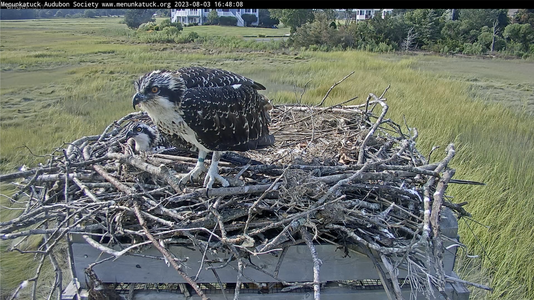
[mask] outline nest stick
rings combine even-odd
[[[391,282],[395,296],[395,300],[396,298],[398,300],[403,299],[402,293],[395,270],[392,265],[384,254],[380,254],[381,261],[388,272],[390,276]]]
[[[120,251],[117,251],[103,245],[97,242],[93,239],[87,235],[82,235],[83,238],[88,244],[104,253],[114,256],[114,260],[119,258],[130,251],[131,250],[144,245],[152,243],[150,242],[152,241],[147,241],[139,243],[134,244]]]
[[[377,98],[373,94],[369,94],[374,97],[377,102],[382,106],[382,111],[380,115],[375,123],[371,128],[364,139],[361,145],[360,144],[360,149],[358,157],[358,164],[363,164],[364,162],[365,156],[366,146],[371,136],[373,136],[378,127],[380,126],[388,110],[388,106],[381,98]]]
[[[467,281],[454,277],[447,275],[445,275],[445,279],[450,282],[454,282],[468,285],[482,289],[489,291],[493,291],[493,289],[492,288],[485,285],[480,284]]]
[[[143,217],[138,203],[134,201],[134,210],[137,217],[140,225],[145,233],[147,237],[152,243],[156,249],[158,249],[176,271],[179,275],[183,277],[186,282],[190,284],[198,295],[204,300],[208,300],[208,298],[200,288],[200,286],[187,275],[176,262],[170,253],[163,247],[159,243],[150,232]]]
[[[381,282],[381,283],[388,298],[388,300],[392,300],[394,299],[394,295],[392,291],[393,289],[392,285],[388,279],[382,267],[377,260],[377,256],[378,256],[374,250],[368,247],[364,247],[363,249],[367,256],[370,258],[374,265]]]
[[[325,101],[328,97],[330,93],[336,86],[340,84],[349,77],[355,73],[355,71],[353,71],[351,72],[340,80],[332,85],[326,93],[322,100],[321,100],[319,104],[315,105],[318,107],[322,106]]]
[[[320,266],[322,265],[322,261],[318,257],[318,255],[311,236],[307,230],[304,227],[300,229],[300,232],[308,247],[309,247],[313,262],[313,278],[314,296],[314,300],[320,300]]]
[[[163,166],[157,167],[145,162],[138,158],[117,153],[111,153],[107,156],[118,159],[122,163],[127,163],[140,169],[148,172],[152,174],[160,177],[166,181],[176,192],[181,192],[179,181],[173,175],[167,167]]]

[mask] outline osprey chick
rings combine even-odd
[[[215,180],[219,181],[225,187],[229,185],[228,181],[218,174],[218,164],[222,151],[244,151],[266,147],[274,144],[274,136],[269,134],[268,124],[270,120],[267,111],[271,106],[266,98],[256,91],[266,89],[263,85],[240,75],[224,70],[199,67],[187,67],[175,71],[157,70],[143,75],[135,83],[136,93],[133,98],[133,106],[139,106],[146,111],[160,132],[171,142],[179,136],[199,149],[197,165],[180,181],[188,181],[198,177],[205,169],[204,160],[208,152],[213,152],[212,161],[204,181],[204,186],[211,188]]]
[[[143,123],[138,123],[127,133],[126,138],[132,138],[135,142],[135,151],[141,152],[154,151],[158,145],[160,141],[159,135],[155,129]]]

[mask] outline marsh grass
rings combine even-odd
[[[476,292],[477,298],[534,299],[534,262],[532,237],[534,233],[534,125],[531,115],[518,109],[510,109],[474,89],[472,82],[461,78],[468,75],[463,61],[446,61],[447,68],[463,70],[457,74],[445,74],[428,65],[432,57],[382,56],[357,51],[335,52],[303,52],[242,47],[240,38],[228,35],[229,29],[224,27],[226,42],[217,43],[218,38],[190,44],[154,44],[140,43],[126,33],[116,19],[85,20],[79,24],[72,20],[50,21],[2,22],[1,48],[0,137],[1,171],[6,172],[27,164],[32,165],[45,161],[46,157],[36,157],[30,153],[44,155],[81,136],[100,133],[106,125],[132,111],[133,82],[139,75],[157,68],[173,69],[188,65],[199,65],[228,69],[255,79],[268,87],[266,95],[277,103],[299,102],[311,104],[317,103],[334,83],[353,71],[353,75],[331,93],[324,105],[333,105],[358,95],[357,103],[362,103],[370,92],[380,95],[387,86],[392,85],[386,96],[390,107],[389,118],[419,130],[418,148],[426,155],[435,146],[442,147],[432,155],[432,162],[442,158],[445,146],[452,141],[457,145],[457,155],[451,165],[458,170],[455,177],[485,182],[486,186],[451,186],[447,193],[457,202],[469,201],[467,208],[473,215],[473,219],[460,219],[460,234],[471,255],[480,255],[476,260],[463,256],[458,270],[465,279],[481,280],[495,289],[493,293]],[[12,271],[17,267],[7,261],[21,259],[16,253],[2,254],[2,277],[9,276],[9,281],[2,280],[2,286],[12,289],[28,275]],[[521,80],[534,74],[525,69],[525,76],[507,79],[477,74],[479,81],[518,82],[527,90],[531,87]],[[189,30],[207,30],[199,34],[213,34],[217,27],[185,27],[184,34]],[[512,72],[517,65],[499,61],[500,68]],[[2,205],[9,205],[7,199],[1,199]],[[1,214],[3,219],[13,215]]]

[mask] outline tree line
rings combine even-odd
[[[396,9],[383,17],[381,12],[376,13],[373,18],[363,21],[354,21],[354,12],[349,10],[343,11],[303,9],[283,9],[281,10],[270,10],[272,16],[291,28],[292,33],[289,42],[293,46],[320,50],[355,49],[380,52],[422,50],[437,52],[444,54],[455,54],[460,53],[472,55],[495,54],[510,55],[525,58],[534,57],[534,9],[519,9],[511,16],[508,9]]]
[[[519,9],[511,15],[509,9],[395,9],[389,14],[375,13],[374,17],[364,21],[355,21],[355,10],[313,9],[260,9],[258,22],[260,27],[273,27],[280,23],[290,28],[291,35],[288,41],[288,46],[326,51],[348,49],[355,49],[378,52],[423,50],[447,54],[487,55],[509,55],[525,58],[534,58],[534,9]],[[137,28],[139,25],[153,20],[153,14],[170,17],[170,10],[85,9],[42,9],[8,10],[2,9],[0,13],[1,20],[65,17],[125,16],[125,23],[131,28]],[[210,23],[221,24],[214,14]],[[248,25],[256,20],[248,20]]]

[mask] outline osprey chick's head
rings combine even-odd
[[[171,104],[170,102],[180,101],[181,98],[185,89],[185,84],[183,80],[180,76],[180,73],[163,70],[157,70],[148,73],[140,77],[135,83],[136,94],[134,96],[132,100],[133,108],[139,105],[144,109],[156,105],[167,106]]]
[[[157,139],[158,138],[156,130],[147,125],[143,123],[138,123],[127,133],[126,137],[134,139],[136,143],[135,147],[137,151],[147,151],[156,145]]]

